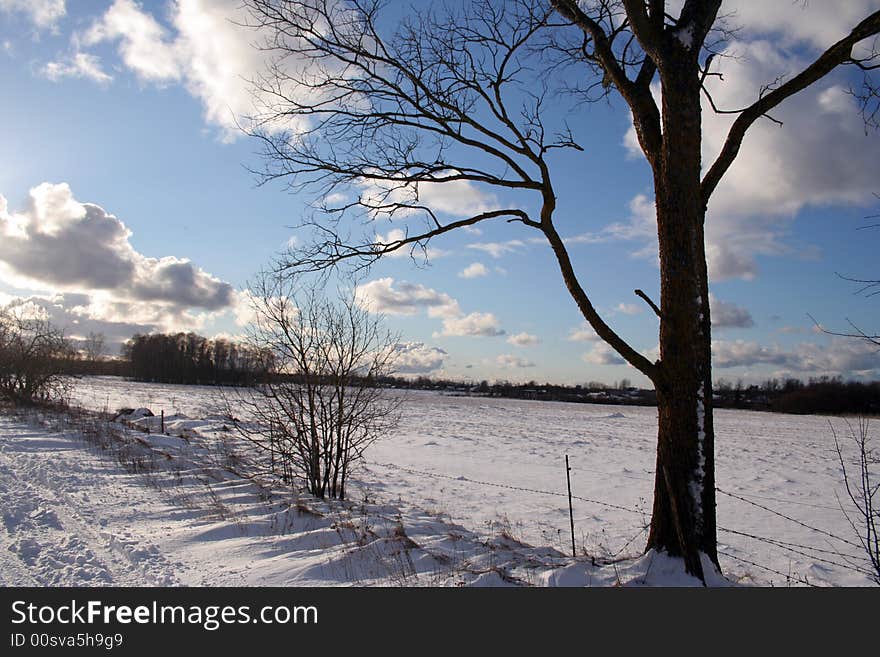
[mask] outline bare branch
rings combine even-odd
[[[716,187],[737,156],[746,132],[756,120],[790,97],[801,91],[826,75],[835,68],[851,60],[853,47],[859,42],[880,32],[880,10],[866,18],[845,37],[823,52],[817,59],[798,74],[785,83],[765,95],[743,111],[732,125],[722,150],[703,178],[701,188],[703,203],[707,204]]]
[[[880,335],[872,335],[865,332],[849,319],[845,320],[852,326],[853,332],[841,332],[831,331],[823,327],[811,314],[806,315],[813,321],[816,328],[827,335],[842,337],[857,338],[863,339],[880,347]]]
[[[650,379],[656,384],[660,383],[661,372],[660,368],[634,349],[614,331],[603,319],[596,310],[578,280],[563,241],[552,225],[543,227],[543,231],[554,252],[562,274],[563,279],[570,294],[575,301],[583,316],[598,335],[613,348],[631,365]]]
[[[655,313],[657,317],[662,319],[662,314],[659,308],[648,296],[645,292],[640,289],[635,289],[634,293],[645,301],[651,308]]]

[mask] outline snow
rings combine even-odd
[[[318,502],[274,483],[244,478],[247,450],[223,422],[224,399],[217,388],[133,383],[92,376],[77,382],[76,402],[92,409],[143,408],[155,413],[106,426],[115,438],[110,449],[97,449],[94,429],[87,420],[0,416],[0,507],[5,531],[0,531],[0,585],[463,585],[630,586],[698,584],[683,573],[681,560],[652,552],[641,555],[650,511],[656,443],[656,409],[448,396],[426,392],[409,392],[401,430],[374,444],[353,477],[348,504]],[[843,486],[827,418],[722,410],[715,412],[719,539],[723,579],[705,562],[710,585],[869,585],[855,539],[836,502]],[[571,558],[564,456],[570,455],[578,558]],[[166,435],[159,433],[160,412],[164,410]]]

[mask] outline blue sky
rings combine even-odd
[[[33,0],[0,0],[0,72],[4,101],[0,106],[0,233],[0,302],[37,307],[76,337],[98,330],[117,342],[140,330],[194,330],[207,335],[240,333],[241,289],[290,239],[311,198],[271,184],[259,188],[246,167],[257,166],[257,144],[237,130],[234,118],[252,109],[245,79],[263,63],[249,36],[225,19],[235,16],[236,0],[158,2]],[[879,301],[855,294],[859,287],[836,276],[876,277],[880,231],[857,230],[879,211],[880,135],[865,131],[847,89],[855,80],[842,71],[779,108],[783,128],[764,121],[747,138],[740,159],[713,198],[708,223],[716,379],[759,381],[768,377],[837,375],[865,379],[880,378],[880,356],[864,343],[817,333],[808,313],[831,330],[847,330],[846,318],[874,333],[880,326]],[[472,378],[573,382],[630,380],[647,383],[586,331],[546,245],[531,241],[538,235],[519,225],[481,225],[481,233],[456,232],[432,243],[434,255],[424,267],[405,257],[383,259],[360,282],[359,298],[371,300],[406,343],[406,372]],[[629,118],[621,101],[570,109],[559,101],[552,118],[566,117],[585,152],[564,154],[554,162],[560,232],[566,237],[580,278],[611,325],[644,353],[656,353],[657,320],[632,290],[640,288],[657,298],[658,278],[650,171],[632,147]],[[728,47],[737,57],[722,61],[724,81],[713,82],[715,99],[727,107],[743,106],[756,96],[761,84],[800,67],[880,4],[877,0],[799,4],[784,0],[760,3],[728,2],[742,30]],[[432,199],[452,217],[470,208],[510,200],[477,188],[436,190]],[[704,124],[707,159],[719,148],[730,118],[707,115]],[[374,228],[382,236],[401,226],[386,222]]]

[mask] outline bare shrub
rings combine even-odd
[[[318,497],[345,499],[347,478],[370,444],[396,427],[399,419],[400,398],[380,387],[381,379],[391,374],[397,349],[397,337],[383,329],[381,319],[358,306],[351,294],[328,298],[317,285],[300,286],[282,277],[264,276],[250,289],[254,318],[247,332],[251,348],[263,358],[263,374],[249,394],[238,394],[237,404],[249,416],[246,422],[230,416],[235,427],[265,455],[269,471],[290,484],[295,476],[304,479],[309,492]]]
[[[847,459],[837,435],[832,425],[832,430],[837,455],[844,479],[845,488],[850,502],[848,511],[841,502],[841,508],[852,530],[870,563],[872,571],[871,579],[880,586],[880,535],[877,530],[880,523],[880,504],[876,498],[880,488],[880,476],[877,469],[880,464],[880,458],[875,452],[869,432],[869,422],[867,418],[860,417],[856,428],[847,421],[848,437],[855,449],[855,457]]]
[[[37,312],[25,306],[7,307],[0,309],[0,396],[16,404],[27,404],[39,401],[60,402],[66,399],[71,383],[64,376],[75,352],[61,329],[53,325]]]

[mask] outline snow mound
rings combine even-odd
[[[669,556],[668,553],[651,550],[641,556],[612,563],[602,564],[579,560],[557,569],[542,574],[540,584],[544,586],[559,587],[702,587],[703,583],[696,577],[687,573],[682,558]],[[707,587],[730,587],[735,585],[720,574],[706,554],[700,554]]]

